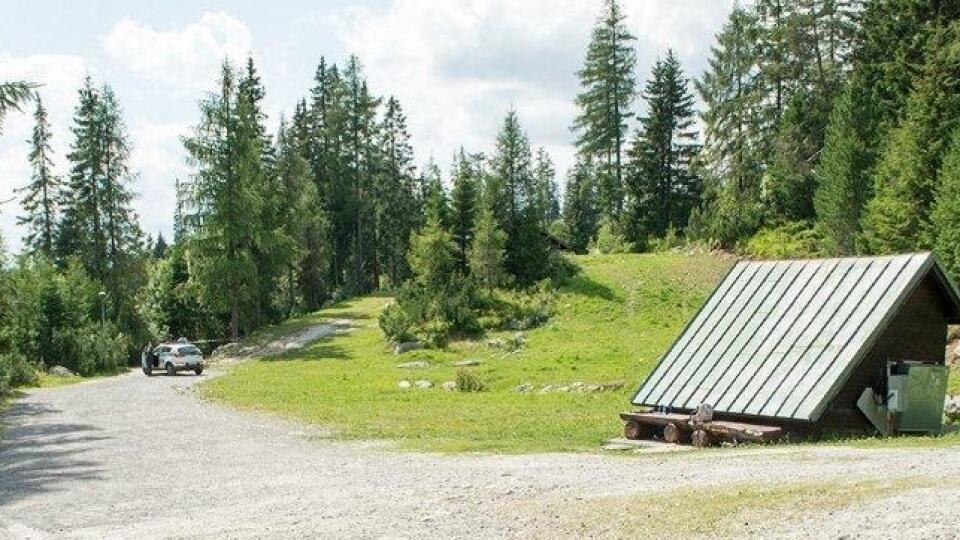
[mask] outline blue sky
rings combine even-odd
[[[490,151],[502,115],[515,106],[534,145],[547,148],[563,172],[572,160],[570,125],[576,112],[571,101],[577,91],[576,76],[601,0],[372,0],[296,2],[214,1],[34,1],[9,3],[0,22],[0,79],[29,79],[43,84],[40,92],[51,113],[57,170],[65,172],[70,120],[80,81],[86,74],[113,87],[122,103],[132,144],[133,188],[138,195],[136,206],[145,230],[154,235],[171,230],[174,179],[190,174],[178,136],[187,132],[197,116],[197,100],[216,83],[217,66],[225,56],[238,61],[253,53],[267,89],[265,104],[272,125],[308,90],[312,73],[321,54],[340,62],[352,51],[360,56],[373,91],[381,95],[396,94],[406,111],[419,164],[435,158],[445,172],[455,148]],[[728,0],[622,0],[630,26],[638,38],[638,78],[644,81],[655,58],[673,47],[691,76],[701,73],[713,39],[733,3]],[[26,142],[31,126],[29,115],[11,114],[0,138],[0,202],[29,179]],[[0,229],[9,248],[19,249],[21,231],[15,226],[16,202],[0,206]]]

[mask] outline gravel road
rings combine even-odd
[[[720,486],[743,481],[788,482],[809,480],[875,478],[882,474],[927,479],[923,487],[873,501],[861,507],[812,517],[804,523],[779,523],[743,531],[744,535],[827,538],[843,536],[914,538],[957,538],[960,532],[960,449],[911,449],[864,450],[824,447],[789,447],[626,457],[605,455],[447,456],[398,452],[376,443],[352,443],[330,440],[320,430],[202,402],[191,387],[207,376],[146,377],[138,372],[57,389],[36,390],[13,402],[5,414],[6,430],[0,443],[0,538],[254,538],[494,538],[617,537],[616,530],[591,531],[563,529],[562,508],[594,497],[656,492],[681,486]],[[529,511],[548,500],[556,512]]]

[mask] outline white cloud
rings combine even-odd
[[[572,103],[578,89],[575,73],[579,69],[599,7],[597,0],[567,0],[560,5],[554,0],[464,0],[445,2],[426,0],[393,0],[389,7],[375,10],[355,8],[340,13],[335,19],[345,48],[361,57],[375,92],[396,94],[406,110],[419,159],[433,156],[444,164],[459,144],[472,149],[490,150],[502,117],[511,106],[515,107],[534,145],[547,147],[563,172],[573,161],[573,137],[569,130],[577,110]],[[638,37],[638,79],[643,82],[656,58],[672,47],[685,63],[690,77],[700,74],[710,45],[733,3],[729,0],[705,3],[700,0],[678,0],[669,2],[624,2],[628,25]]]
[[[44,102],[53,131],[52,147],[54,151],[55,169],[59,174],[65,173],[64,157],[69,146],[69,134],[66,128],[69,124],[78,89],[89,68],[84,59],[77,56],[40,54],[23,56],[0,55],[0,78],[7,80],[27,80],[41,85],[37,90]],[[29,137],[33,126],[32,113],[34,106],[29,103],[22,114],[14,112],[7,115],[0,138],[0,201],[5,201],[14,196],[14,190],[26,184],[29,180],[30,171],[27,156],[29,149],[26,141]],[[0,207],[0,227],[9,249],[17,250],[21,243],[21,231],[15,225],[15,219],[20,210],[18,203],[14,201]]]
[[[225,57],[238,62],[250,52],[252,43],[250,31],[244,23],[223,12],[205,12],[198,21],[178,29],[158,30],[147,24],[131,19],[122,19],[101,39],[104,50],[110,58],[152,81],[188,92],[193,92],[207,88],[217,72],[218,67]]]
[[[131,157],[131,168],[137,175],[133,188],[137,195],[134,201],[134,207],[139,216],[144,231],[155,237],[160,230],[168,236],[173,224],[173,210],[176,198],[175,183],[176,178],[185,179],[189,171],[184,162],[184,151],[179,137],[189,132],[190,124],[177,122],[165,124],[157,124],[144,122],[133,126],[130,130],[130,137],[134,145]]]

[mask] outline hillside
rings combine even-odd
[[[629,396],[729,266],[733,259],[704,255],[669,255],[621,255],[576,257],[583,272],[560,289],[555,300],[556,315],[544,325],[524,333],[525,347],[513,353],[487,346],[486,340],[513,337],[513,332],[489,335],[479,342],[454,342],[447,351],[419,350],[396,356],[387,346],[377,325],[377,315],[391,299],[374,296],[356,299],[270,330],[261,340],[326,320],[347,320],[354,330],[315,343],[308,348],[243,364],[204,386],[207,395],[241,407],[267,410],[328,426],[341,438],[392,438],[405,447],[446,451],[561,451],[595,449],[600,441],[621,431],[617,412],[627,407]],[[449,392],[439,386],[455,378],[455,363],[467,359],[481,361],[474,369],[487,388],[478,393]],[[540,392],[544,386],[564,387],[574,383],[624,385],[618,389],[591,393]],[[400,389],[398,382],[402,380],[431,380],[433,389]],[[425,360],[431,367],[420,369],[401,369],[398,364]],[[535,386],[527,394],[515,391],[522,383]]]
[[[525,346],[514,352],[488,346],[487,341],[514,337],[514,332],[497,332],[477,341],[453,342],[447,350],[419,350],[396,356],[384,340],[376,316],[392,299],[376,295],[356,299],[270,329],[252,339],[264,342],[328,320],[351,328],[306,348],[241,364],[203,386],[205,395],[244,408],[266,410],[329,427],[334,437],[353,439],[388,438],[407,448],[444,451],[496,451],[513,452],[590,450],[622,428],[616,413],[629,407],[629,397],[732,263],[732,258],[707,255],[643,254],[575,257],[583,272],[558,290],[555,300],[555,315],[541,327],[524,332]],[[481,393],[446,392],[440,385],[455,378],[458,362],[477,359],[480,364],[472,368],[487,388]],[[576,384],[617,387],[597,392],[579,392]],[[960,373],[951,374],[951,393],[960,392]],[[408,369],[398,365],[426,361],[430,367]],[[433,387],[421,390],[414,385],[417,380],[429,380]],[[533,386],[528,392],[517,392],[519,385]],[[403,379],[411,383],[410,389],[398,386]]]

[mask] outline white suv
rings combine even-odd
[[[203,355],[198,347],[181,338],[178,342],[161,344],[148,353],[144,352],[142,356],[142,366],[144,373],[148,376],[152,376],[154,369],[164,369],[167,375],[174,375],[179,371],[192,370],[197,375],[202,374],[204,368]]]

